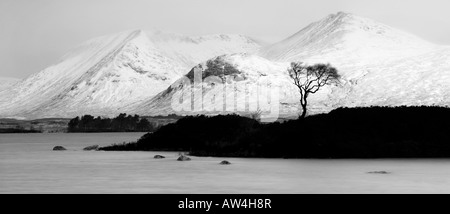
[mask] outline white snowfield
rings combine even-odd
[[[171,83],[179,83],[194,67],[202,71],[211,72],[207,60],[231,65],[236,70],[231,73],[218,75],[222,80],[227,79],[225,86],[240,83],[254,85],[263,79],[268,80],[270,87],[280,86],[279,107],[281,118],[299,115],[298,102],[300,96],[288,76],[287,69],[292,61],[300,61],[308,64],[321,63],[329,63],[337,68],[342,77],[340,86],[328,86],[309,98],[310,114],[326,112],[339,107],[373,106],[428,105],[450,106],[450,47],[436,45],[404,32],[369,19],[346,13],[337,13],[329,16],[308,26],[292,36],[278,43],[260,48],[260,44],[247,37],[222,35],[199,37],[187,37],[139,31],[130,32],[94,39],[75,49],[63,58],[60,63],[30,77],[10,88],[0,92],[0,117],[13,116],[32,118],[53,117],[71,117],[84,114],[107,116],[113,116],[121,112],[132,114],[149,115],[165,115],[174,113],[195,114],[200,112],[176,112],[172,107],[174,95],[185,94],[187,89]],[[257,102],[256,97],[236,95],[234,99],[252,103]],[[214,90],[209,83],[202,84],[205,96]],[[202,105],[206,109],[211,109],[211,103],[207,102]],[[229,89],[225,96],[234,96]],[[201,113],[218,114],[213,111],[206,111]]]

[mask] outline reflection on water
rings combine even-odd
[[[81,151],[84,147],[97,144],[104,146],[109,144],[137,140],[143,133],[103,133],[99,134],[0,134],[0,193],[450,193],[450,160],[299,160],[220,158],[203,158],[195,157],[189,162],[176,162],[177,153],[163,152],[89,152]],[[66,147],[68,151],[58,152],[50,151],[57,145]],[[157,160],[152,158],[156,154],[166,155],[166,159]],[[223,159],[230,161],[232,165],[219,165]],[[369,174],[375,171],[387,171],[391,174]]]

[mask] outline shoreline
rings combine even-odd
[[[450,108],[440,107],[381,107],[359,108],[342,108],[334,110],[328,114],[316,115],[302,119],[266,124],[261,123],[257,120],[235,115],[203,116],[191,116],[181,119],[175,123],[164,126],[152,133],[147,133],[136,142],[116,144],[100,148],[102,151],[189,151],[192,156],[231,157],[252,157],[298,159],[349,159],[404,158],[450,158]]]

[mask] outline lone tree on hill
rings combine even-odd
[[[313,94],[317,92],[323,87],[327,85],[339,84],[340,75],[338,73],[337,69],[333,67],[329,64],[318,64],[310,66],[305,65],[300,62],[293,62],[288,70],[290,77],[294,80],[294,84],[298,87],[301,97],[300,102],[303,112],[300,118],[306,118],[308,100],[307,100],[310,94]]]

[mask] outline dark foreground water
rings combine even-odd
[[[450,193],[450,160],[437,159],[417,160],[301,160],[225,158],[233,163],[227,166],[218,165],[224,158],[206,158],[194,157],[191,162],[176,162],[177,153],[163,152],[91,152],[81,151],[84,147],[97,144],[104,146],[109,144],[135,140],[144,133],[101,133],[99,134],[0,134],[0,193]],[[69,151],[53,152],[52,148],[58,145],[66,147]],[[168,159],[158,160],[152,159],[155,154],[165,155]],[[392,174],[367,174],[371,171],[388,171]]]

